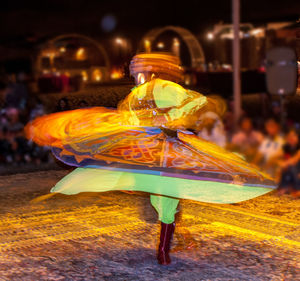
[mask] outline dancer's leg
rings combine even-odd
[[[170,224],[174,222],[175,220],[175,216],[177,208],[179,201],[178,199],[162,196],[150,195],[151,204],[155,209],[158,213],[159,218],[158,219],[162,222],[166,224]]]
[[[155,208],[159,215],[159,219],[161,222],[161,228],[160,241],[157,258],[159,264],[166,265],[170,264],[171,260],[169,256],[170,245],[173,235],[175,228],[175,217],[176,211],[179,201],[178,199],[171,198],[163,196],[150,195],[152,196],[150,197],[152,206]]]

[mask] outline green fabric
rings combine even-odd
[[[159,79],[155,79],[148,82],[148,84],[153,84],[153,94],[154,100],[158,108],[166,108],[180,106],[184,101],[187,97],[187,93],[186,89],[185,89],[176,83],[165,80]],[[145,84],[148,86],[147,83]]]
[[[175,216],[179,200],[177,199],[172,198],[163,196],[152,195],[151,194],[150,199],[152,205],[158,213],[159,217],[159,220],[163,222],[163,223],[170,224],[174,222],[175,220]]]
[[[249,186],[245,185],[239,185],[217,182],[184,179],[146,174],[132,173],[91,168],[77,168],[66,176],[54,186],[50,192],[57,192],[70,195],[82,192],[101,192],[117,190],[126,190],[139,191],[179,198],[212,203],[235,203],[251,199],[271,191],[271,188]]]
[[[175,120],[179,119],[184,116],[191,115],[192,112],[204,106],[205,103],[207,103],[207,101],[206,97],[202,96],[192,100],[184,105],[184,106],[177,108],[173,108],[168,112],[168,116],[169,116],[171,120]]]

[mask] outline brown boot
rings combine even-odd
[[[161,222],[161,226],[160,243],[159,245],[157,259],[159,264],[163,265],[167,265],[171,263],[171,260],[169,255],[170,247],[171,242],[175,228],[175,223],[167,224]]]

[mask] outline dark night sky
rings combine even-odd
[[[128,36],[145,32],[149,29],[156,26],[173,25],[179,25],[188,28],[197,34],[204,28],[212,27],[216,23],[220,21],[228,22],[231,21],[231,0],[184,0],[180,1],[148,0],[133,1],[103,0],[94,1],[84,0],[45,0],[41,1],[27,0],[15,0],[9,1],[1,1],[0,20],[0,36],[13,36],[35,34],[39,36],[68,32],[79,32],[96,36],[105,36],[105,32],[101,29],[101,20],[105,14],[113,14],[117,20],[117,26],[111,34],[118,34]],[[243,22],[248,22],[261,23],[270,21],[291,20],[296,20],[300,14],[300,1],[296,0],[241,0],[241,17]]]

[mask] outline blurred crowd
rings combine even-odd
[[[299,124],[288,121],[285,128],[281,128],[279,118],[281,114],[280,109],[277,103],[272,104],[270,117],[258,119],[249,117],[244,111],[237,127],[233,127],[233,121],[232,106],[229,101],[227,113],[221,117],[213,112],[207,112],[201,116],[200,122],[202,122],[201,130],[195,133],[202,138],[208,140],[243,156],[247,161],[256,165],[275,178],[278,183],[278,190],[279,194],[290,193],[298,197],[300,194],[300,141],[298,133]],[[24,136],[24,127],[26,123],[34,119],[47,113],[42,102],[37,98],[33,98],[29,99],[26,84],[22,79],[12,76],[6,86],[2,91],[4,104],[0,112],[0,165],[20,165],[28,163],[38,164],[52,162],[53,158],[48,147],[42,147],[38,146]],[[58,101],[55,111],[59,112],[71,109],[67,98],[63,98]],[[84,99],[78,103],[77,108],[83,108],[90,106]]]
[[[230,111],[224,116],[223,120],[213,112],[206,113],[206,118],[204,127],[196,134],[201,137],[219,145],[242,156],[248,162],[260,167],[264,171],[273,177],[278,184],[278,194],[291,194],[296,197],[300,198],[300,153],[299,124],[289,121],[284,129],[282,128],[276,114],[270,116],[264,120],[256,120],[247,116],[244,111],[237,128],[232,128],[233,121],[233,117]]]
[[[15,165],[21,165],[25,163],[30,163],[32,162],[37,164],[49,161],[49,149],[45,147],[40,147],[28,140],[26,138],[24,134],[24,127],[27,122],[38,116],[45,114],[44,107],[40,101],[36,100],[33,107],[29,107],[28,102],[28,92],[27,85],[25,82],[25,78],[21,75],[10,75],[7,84],[2,90],[2,97],[4,104],[0,112],[0,165],[8,164]]]
[[[28,95],[28,85],[22,75],[17,77],[14,75],[10,75],[7,84],[2,88],[1,93],[2,99],[4,103],[2,107],[0,107],[0,166],[7,165],[18,166],[30,163],[34,164],[47,163],[54,161],[49,147],[42,147],[37,145],[25,137],[24,126],[30,121],[40,116],[47,114],[45,107],[39,98]],[[71,109],[67,98],[61,98],[58,102],[55,111],[58,112]],[[78,108],[88,107],[88,104],[84,99],[78,103]]]

